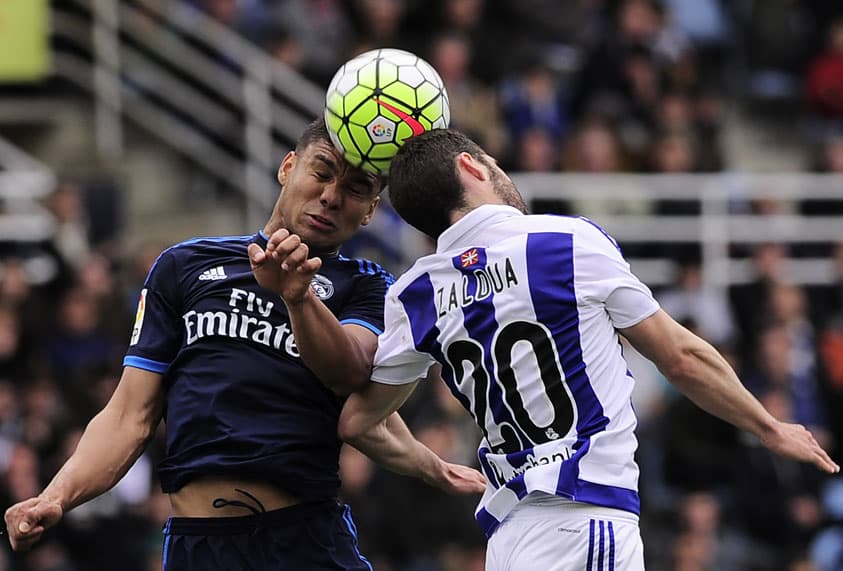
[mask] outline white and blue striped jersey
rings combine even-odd
[[[443,365],[442,377],[455,396],[474,417],[483,432],[478,458],[490,484],[477,509],[477,520],[488,535],[529,492],[542,492],[578,501],[638,513],[635,417],[631,402],[634,380],[624,360],[616,329],[632,326],[659,310],[650,290],[632,274],[615,241],[596,225],[584,218],[523,214],[509,206],[485,205],[470,212],[441,235],[434,254],[421,258],[387,292],[384,333],[380,337],[372,377],[375,382],[398,385],[418,380],[436,360]]]

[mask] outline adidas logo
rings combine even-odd
[[[227,278],[223,266],[219,266],[206,270],[197,278],[201,281],[218,280]]]

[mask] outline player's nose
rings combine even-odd
[[[330,181],[322,186],[320,197],[320,203],[327,208],[339,206],[342,196],[341,190],[338,183],[335,181]]]

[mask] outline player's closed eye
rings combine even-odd
[[[364,198],[368,197],[371,193],[371,189],[366,186],[346,186],[345,189],[348,193],[356,198]]]

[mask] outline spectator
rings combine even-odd
[[[828,137],[824,145],[821,157],[820,170],[822,172],[833,174],[838,174],[843,173],[843,136],[840,135],[836,136],[833,135]]]
[[[819,501],[819,490],[821,475],[786,459],[772,456],[755,439],[746,434],[740,455],[741,463],[735,464],[736,480],[736,509],[750,534],[763,550],[758,555],[770,568],[804,550],[821,523],[822,511]],[[790,419],[793,403],[787,389],[775,387],[759,397],[761,401],[777,418]]]
[[[275,58],[299,70],[308,78],[326,87],[335,72],[349,55],[355,31],[344,3],[339,0],[286,0],[282,2],[270,3],[270,10],[273,26],[269,32]]]
[[[811,429],[817,439],[827,445],[830,444],[825,406],[820,396],[815,369],[811,364],[802,362],[807,358],[813,362],[813,354],[803,355],[799,344],[803,341],[793,335],[786,324],[778,323],[764,328],[759,338],[758,353],[754,369],[749,370],[745,376],[746,385],[755,395],[762,395],[774,390],[783,391],[788,397],[788,416]]]
[[[618,136],[609,122],[595,116],[581,123],[566,143],[563,150],[561,162],[563,171],[581,173],[617,173],[623,171],[625,166],[623,152]],[[607,208],[612,206],[605,204]]]
[[[78,269],[87,258],[90,252],[90,245],[88,237],[86,213],[84,209],[83,190],[77,183],[67,181],[60,183],[48,199],[48,206],[56,220],[57,229],[53,239],[53,245],[60,258],[60,262],[65,266],[74,270]]]
[[[662,308],[680,321],[692,320],[697,326],[700,335],[716,346],[731,345],[735,340],[735,326],[728,300],[724,293],[716,289],[703,287],[702,270],[699,262],[687,262],[680,265],[679,278],[676,286],[667,290],[656,296]]]
[[[702,87],[693,100],[694,110],[694,127],[699,143],[697,156],[698,164],[698,170],[702,172],[712,172],[724,170],[725,162],[721,138],[724,108],[723,98],[717,90],[710,87]]]
[[[815,113],[821,116],[834,119],[843,119],[843,18],[838,18],[829,27],[827,44],[825,50],[811,61],[805,79],[805,93],[809,107]]]
[[[704,490],[687,494],[679,500],[678,513],[678,531],[673,546],[673,570],[702,571],[713,569],[725,571],[754,569],[751,545],[734,529],[725,520],[721,499],[712,491]]]
[[[526,172],[549,172],[557,170],[557,158],[558,154],[556,141],[547,130],[540,127],[533,127],[526,130],[517,143],[515,154],[515,170]]]
[[[665,132],[655,140],[651,156],[653,172],[664,174],[686,174],[695,171],[695,143],[691,135],[684,131]],[[698,202],[696,207],[691,208],[690,204],[686,207],[681,207],[679,211],[667,205],[659,209],[661,213],[668,214],[688,213],[693,214],[699,212]],[[690,211],[685,211],[687,207]]]
[[[500,111],[500,105],[496,92],[472,75],[471,66],[474,57],[473,48],[469,37],[460,32],[451,32],[436,36],[429,45],[430,63],[439,73],[445,85],[449,98],[451,113],[451,126],[459,129],[482,141],[499,156],[504,156],[506,141],[506,135]]]
[[[25,343],[21,324],[17,313],[12,307],[0,305],[0,377],[12,379],[18,384],[22,383],[26,378],[29,371],[30,349]]]
[[[730,298],[732,309],[740,334],[739,352],[741,361],[748,367],[755,367],[755,349],[759,333],[763,327],[769,306],[770,293],[774,284],[784,280],[785,265],[787,253],[786,245],[775,243],[763,243],[755,246],[752,253],[752,267],[753,274],[748,283],[736,285],[730,288]]]
[[[123,297],[123,292],[119,289],[116,279],[116,271],[112,270],[111,261],[103,255],[94,253],[86,260],[79,269],[77,281],[81,290],[92,296],[98,311],[98,320],[104,330],[110,337],[121,340],[127,336],[132,324],[134,316],[126,307]]]
[[[355,0],[353,12],[357,35],[357,42],[363,46],[380,47],[391,47],[400,48],[404,47],[402,32],[402,25],[407,5],[407,0]],[[365,51],[359,48],[358,51]]]
[[[59,323],[49,345],[49,361],[54,374],[74,384],[77,390],[82,387],[91,374],[106,369],[117,360],[116,354],[119,350],[117,340],[108,336],[103,330],[95,299],[89,292],[77,287],[67,292],[63,299],[59,308]]]
[[[51,378],[38,377],[25,385],[20,391],[20,397],[22,416],[22,440],[36,449],[41,457],[45,459],[45,471],[53,467],[49,458],[56,449],[61,433],[71,421],[71,416],[82,412],[68,407],[63,395],[71,395],[69,400],[74,401],[78,399],[73,391],[62,392]]]
[[[786,100],[794,98],[798,92],[799,74],[808,57],[807,50],[811,47],[810,37],[815,31],[811,25],[807,3],[788,0],[751,0],[749,12],[744,22],[745,51],[749,76],[748,83],[750,95],[760,99],[779,100]]]

